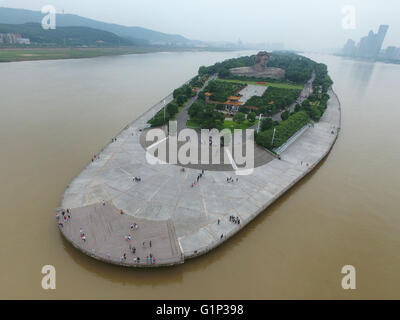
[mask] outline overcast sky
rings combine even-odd
[[[167,33],[180,34],[190,39],[209,41],[229,41],[236,42],[239,38],[244,42],[284,42],[287,49],[315,50],[342,47],[347,38],[352,38],[357,41],[372,29],[376,32],[380,24],[389,24],[390,28],[384,46],[393,45],[400,46],[400,0],[215,0],[43,0],[0,0],[0,6],[38,10],[44,5],[51,4],[60,12],[71,13],[103,21],[132,26],[139,26]],[[353,5],[356,10],[356,28],[349,30],[342,29],[342,8],[347,5]]]

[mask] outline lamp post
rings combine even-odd
[[[272,140],[271,145],[272,148],[273,146],[273,144],[275,136],[276,128],[274,128]]]
[[[163,100],[164,108],[164,123],[165,125],[166,117],[166,102],[167,101]]]
[[[262,115],[260,112],[258,125],[257,132],[258,134],[260,130],[260,128],[261,121]]]

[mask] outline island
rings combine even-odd
[[[328,74],[327,66],[293,53],[271,53],[261,52],[257,55],[227,60],[208,67],[200,67],[196,76],[157,103],[141,116],[127,126],[89,160],[88,164],[69,184],[55,213],[58,226],[62,234],[71,244],[84,253],[101,261],[127,267],[155,267],[181,264],[186,260],[206,253],[227,241],[313,170],[326,157],[336,141],[340,130],[341,108],[339,100],[332,88],[333,83]],[[242,164],[234,155],[243,148],[252,151],[252,167],[248,166],[249,158]],[[241,133],[238,140],[235,132]]]

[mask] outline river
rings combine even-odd
[[[175,267],[150,270],[125,269],[96,261],[79,252],[63,239],[55,224],[54,212],[68,183],[107,142],[127,124],[196,73],[199,66],[249,53],[227,52],[182,52],[178,53],[157,53],[88,59],[8,63],[0,64],[0,134],[1,140],[0,173],[0,240],[0,298],[66,299],[214,299],[309,299],[400,298],[400,218],[398,201],[400,194],[399,145],[400,91],[398,87],[400,76],[400,65],[356,61],[328,55],[307,54],[314,60],[326,63],[335,83],[334,88],[342,103],[342,130],[335,146],[327,158],[318,168],[232,239],[208,254]],[[353,265],[356,269],[357,290],[343,290],[341,286],[343,265]],[[41,268],[45,265],[55,265],[57,290],[43,290]]]

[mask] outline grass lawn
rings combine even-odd
[[[191,120],[189,119],[186,124],[187,127],[190,128],[196,128],[194,129],[200,128],[200,126],[195,120]]]
[[[268,86],[272,87],[288,89],[298,89],[302,90],[304,87],[304,85],[300,84],[293,84],[285,82],[276,82],[278,83],[270,82],[265,82],[265,84],[261,84],[257,83],[259,81],[251,81],[237,80],[221,79],[217,79],[217,81],[228,82],[232,82],[245,84],[254,85]]]
[[[224,122],[223,129],[232,129],[230,130],[236,129],[240,129],[244,130],[249,128],[255,125],[257,125],[259,120],[257,119],[255,122],[251,123],[246,119],[245,121],[240,124],[237,123],[232,120],[225,120]],[[200,125],[194,120],[188,120],[186,124],[187,127],[195,129],[200,128]]]
[[[225,120],[224,123],[223,127],[225,130],[225,128],[233,130],[234,129],[243,129],[241,130],[247,129],[253,126],[258,124],[258,119],[256,119],[256,121],[252,123],[250,122],[246,119],[245,121],[239,124],[237,123],[232,120]]]

